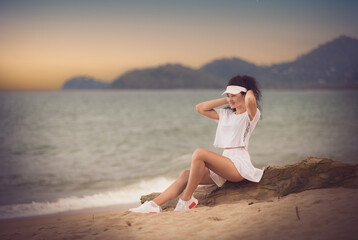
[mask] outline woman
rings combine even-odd
[[[193,193],[198,185],[204,185],[215,184],[220,187],[224,184],[226,180],[233,182],[239,182],[245,179],[255,182],[260,182],[264,171],[256,168],[252,165],[248,151],[248,145],[250,136],[260,118],[261,113],[257,106],[261,96],[260,91],[254,78],[246,75],[237,75],[229,80],[225,93],[227,97],[208,101],[199,104],[195,107],[199,113],[213,119],[218,120],[218,125],[214,142],[214,147],[224,148],[223,154],[221,155],[211,151],[202,149],[198,149],[193,153],[191,166],[190,170],[183,171],[174,183],[170,185],[167,189],[152,201],[148,201],[136,208],[130,209],[131,212],[153,213],[157,213],[161,211],[160,205],[181,195],[174,211],[182,211],[191,209],[197,205],[198,201],[193,197]],[[220,106],[229,104],[230,108],[216,109]]]

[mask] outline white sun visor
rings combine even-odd
[[[247,89],[243,87],[234,85],[229,85],[228,87],[227,85],[226,91],[221,94],[223,95],[227,93],[233,94],[237,94],[241,92],[245,92],[246,94],[247,90]]]

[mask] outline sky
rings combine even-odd
[[[65,81],[74,76],[86,75],[109,83],[122,74],[133,69],[152,67],[169,63],[177,63],[194,68],[198,68],[214,59],[236,57],[260,65],[268,65],[291,61],[317,47],[342,35],[358,38],[358,0],[296,0],[199,0],[195,1],[151,0],[133,1],[109,0],[0,0],[0,90],[53,90],[60,89]]]

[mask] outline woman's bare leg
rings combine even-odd
[[[166,190],[153,200],[157,205],[161,205],[166,202],[172,199],[174,199],[181,194],[184,189],[185,189],[189,175],[189,170],[184,170],[179,176]]]
[[[166,190],[153,200],[157,205],[161,205],[170,200],[174,199],[180,195],[183,191],[187,185],[190,173],[190,170],[184,170],[179,176]],[[210,177],[209,169],[205,168],[205,172],[203,177],[201,179],[199,184],[206,185],[211,184],[215,184],[211,178]]]
[[[190,200],[193,193],[199,184],[205,173],[205,168],[208,168],[224,178],[230,181],[237,182],[241,181],[244,179],[239,173],[233,163],[230,159],[214,152],[208,150],[202,149],[197,149],[193,154],[191,167],[188,182],[185,188],[181,197],[182,200],[186,201]]]

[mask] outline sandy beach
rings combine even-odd
[[[299,193],[291,194],[280,198],[276,197],[261,201],[252,199],[226,204],[218,204],[212,207],[200,206],[192,210],[184,212],[174,212],[170,209],[159,214],[143,214],[126,211],[107,212],[66,216],[57,216],[20,220],[0,221],[0,239],[125,239],[256,239],[337,239],[358,239],[358,189],[339,188],[309,190]]]

